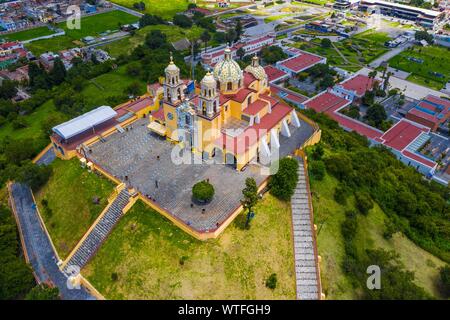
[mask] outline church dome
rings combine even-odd
[[[201,81],[201,85],[203,85],[209,87],[216,87],[216,81],[212,73],[208,71]]]
[[[225,59],[216,64],[214,71],[214,77],[222,84],[230,82],[236,83],[240,81],[243,77],[241,69],[237,62],[234,61],[231,57],[231,51],[228,47],[225,51]]]
[[[176,73],[180,71],[180,70],[175,64],[173,61],[173,58],[171,54],[170,58],[170,62],[168,66],[166,67],[165,72],[168,73]]]
[[[252,74],[255,78],[259,80],[263,80],[268,77],[263,67],[259,64],[259,60],[257,56],[255,55],[252,60],[252,64],[246,67],[245,70],[247,72]]]

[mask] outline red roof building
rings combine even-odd
[[[301,72],[310,68],[317,64],[321,63],[325,64],[327,60],[323,57],[313,54],[306,52],[302,51],[295,56],[282,61],[277,62],[276,67],[287,73],[291,76],[294,76]]]
[[[449,119],[450,115],[450,101],[445,99],[440,98],[432,95],[429,95],[407,112],[406,118],[410,120],[423,125],[429,128],[433,131],[437,130],[439,126]]]
[[[288,78],[288,74],[285,72],[281,70],[270,65],[264,67],[264,69],[268,77],[269,83],[275,83],[284,80]]]

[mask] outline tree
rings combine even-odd
[[[279,161],[279,166],[278,171],[275,175],[271,176],[269,183],[270,192],[279,199],[287,201],[291,198],[294,193],[298,180],[298,175],[297,171],[299,166],[297,160],[293,158],[284,158]]]
[[[139,95],[141,88],[140,83],[138,82],[133,82],[125,89],[125,93],[131,96],[135,96]]]
[[[18,173],[17,177],[17,181],[21,182],[28,185],[33,191],[37,191],[47,182],[50,177],[52,173],[52,168],[49,166],[42,166],[35,164],[30,161],[28,161],[20,167]]]
[[[213,185],[208,182],[208,181],[204,180],[197,183],[193,186],[192,190],[193,198],[198,201],[203,202],[208,202],[212,200],[215,192]]]
[[[232,45],[236,39],[236,31],[233,29],[229,29],[225,35],[225,39],[228,44]]]
[[[325,176],[326,171],[324,162],[319,160],[317,161],[313,161],[310,163],[309,170],[311,177],[315,179],[315,180],[322,181]]]
[[[59,124],[60,124],[66,121],[68,119],[63,114],[55,112],[55,113],[50,114],[46,119],[44,119],[41,125],[42,130],[45,134],[50,136],[53,133],[52,128]]]
[[[11,99],[15,97],[17,93],[17,84],[15,81],[5,80],[1,83],[0,90],[0,99],[4,99],[7,100]]]
[[[173,19],[173,23],[178,26],[182,28],[191,28],[193,24],[193,22],[190,18],[185,15],[181,14],[176,14]]]
[[[127,65],[126,70],[127,74],[131,76],[132,77],[136,77],[140,75],[142,67],[140,63],[136,61],[133,61]]]
[[[210,33],[206,30],[201,34],[200,38],[201,40],[204,44],[205,48],[205,52],[206,52],[208,43],[211,39],[211,37]]]
[[[243,33],[243,27],[240,19],[238,19],[235,27],[236,36],[236,40],[239,40],[241,37]]]
[[[367,111],[365,118],[369,123],[369,124],[378,128],[380,128],[383,122],[387,119],[387,115],[385,110],[383,106],[379,103],[375,103],[368,108]]]
[[[155,49],[160,48],[166,45],[167,43],[167,38],[165,34],[160,30],[152,30],[151,32],[147,34],[145,42],[147,46],[151,49]]]
[[[56,58],[54,62],[53,68],[50,73],[50,77],[52,81],[55,85],[58,85],[65,81],[66,75],[66,70],[64,64],[60,58]]]
[[[331,40],[327,38],[323,38],[321,41],[321,47],[324,48],[330,48],[332,44]]]
[[[356,193],[355,191],[355,196],[356,206],[361,213],[365,215],[367,215],[370,209],[371,210],[374,206],[373,201],[369,194],[365,192],[357,191]]]
[[[450,298],[450,266],[448,265],[446,265],[440,269],[440,273],[441,291],[445,298]]]
[[[424,40],[428,42],[430,44],[432,44],[434,40],[433,35],[428,33],[426,30],[418,30],[420,31],[416,31],[415,35],[415,39],[418,41]]]
[[[43,89],[49,89],[51,86],[48,75],[47,74],[37,63],[30,63],[28,72],[29,78],[29,83],[32,90]]]
[[[45,285],[38,285],[31,289],[31,291],[25,296],[25,300],[58,300],[59,298],[59,291],[57,287],[49,287]]]
[[[253,178],[247,178],[245,182],[245,187],[242,191],[244,198],[244,199],[240,201],[243,206],[244,210],[247,210],[247,218],[246,222],[245,227],[248,228],[253,213],[252,210],[257,203],[259,199],[258,194],[258,190],[256,182]]]
[[[288,57],[286,53],[283,52],[282,48],[281,48],[277,46],[269,46],[271,47],[266,47],[262,49],[261,54],[263,60],[268,64],[274,64],[279,61],[282,60],[286,59]]]
[[[141,17],[139,21],[139,24],[140,28],[141,28],[148,25],[152,25],[165,24],[166,22],[160,17],[156,15],[147,14],[143,14],[145,15]]]
[[[273,290],[276,288],[277,284],[277,274],[274,273],[269,276],[269,277],[266,281],[266,287]]]
[[[17,164],[24,160],[29,159],[34,155],[35,151],[34,144],[33,146],[34,141],[31,139],[20,139],[16,140],[8,140],[4,148],[4,155],[8,162]]]
[[[236,53],[241,61],[244,57],[246,53],[244,49],[242,47],[238,49]]]

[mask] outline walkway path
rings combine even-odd
[[[413,46],[413,42],[408,42],[404,44],[387,52],[369,64],[369,67],[374,68],[376,68],[380,66],[384,61],[388,61],[395,56],[399,54],[410,47]]]
[[[10,199],[14,209],[15,214],[18,220],[18,226],[23,237],[24,249],[28,256],[29,261],[33,269],[36,278],[39,283],[50,283],[58,287],[62,299],[73,300],[91,300],[95,299],[82,287],[79,289],[69,289],[67,285],[67,277],[58,269],[56,255],[38,216],[35,204],[29,187],[23,184],[13,183],[10,187]]]
[[[308,193],[309,193],[308,180],[305,174],[305,170],[303,158],[298,158],[299,164],[298,175],[299,179],[297,187],[291,201],[293,228],[294,246],[297,293],[297,299],[302,300],[316,300],[321,298],[321,294],[316,245],[315,237],[312,219],[312,211]]]

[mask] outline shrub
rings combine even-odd
[[[347,198],[349,194],[349,189],[346,185],[342,184],[341,184],[337,186],[334,193],[334,200],[338,203],[342,205],[346,205],[347,201]]]
[[[271,177],[269,184],[271,194],[280,199],[287,201],[291,198],[294,193],[298,180],[298,176],[297,172],[298,168],[298,161],[293,158],[284,158],[279,161],[279,168],[277,173]]]
[[[441,291],[445,298],[450,298],[450,267],[448,264],[440,269],[440,278],[442,290]]]
[[[324,162],[322,161],[314,161],[310,163],[310,173],[313,178],[319,181],[323,180],[325,176],[326,171]]]
[[[117,273],[115,272],[114,271],[111,275],[111,280],[114,282],[118,281],[119,277]]]
[[[273,290],[276,288],[277,284],[277,275],[274,273],[269,276],[269,277],[266,281],[266,287]]]
[[[215,193],[214,188],[210,183],[205,180],[195,184],[192,189],[193,197],[197,200],[203,202],[207,202],[211,201]]]
[[[368,193],[364,192],[356,191],[358,192],[355,192],[356,205],[358,209],[362,214],[367,215],[370,209],[372,209],[374,205],[372,199]]]

